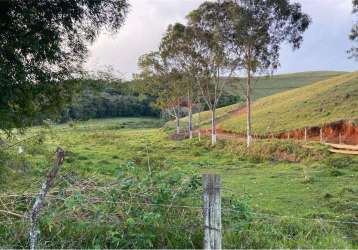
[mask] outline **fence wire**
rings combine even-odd
[[[114,204],[133,205],[144,206],[159,207],[173,209],[189,209],[198,211],[199,210],[203,210],[203,206],[181,205],[173,203],[160,203],[140,202],[130,201],[132,202],[124,201],[110,201],[99,199],[87,199],[88,202],[93,204],[100,203]],[[309,218],[301,217],[286,215],[281,215],[266,213],[246,211],[244,212],[247,213],[256,216],[255,218],[264,218],[269,219],[276,218],[298,220],[310,221],[331,223],[338,224],[343,224],[358,225],[358,221],[346,221],[330,219],[320,218]],[[229,207],[224,206],[220,209],[224,212],[227,212],[239,214],[242,214],[243,212]],[[24,197],[29,197],[28,194],[24,195],[25,194],[12,194],[8,195],[1,195],[0,197]],[[0,209],[0,213],[5,213],[19,217],[21,215],[13,211],[1,210]],[[67,199],[60,197],[52,196],[51,199],[64,201]],[[25,201],[18,201],[22,203]]]

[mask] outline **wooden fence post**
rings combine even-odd
[[[323,130],[321,127],[320,132],[320,142],[323,143]]]
[[[204,249],[222,249],[222,239],[221,216],[221,178],[219,175],[209,174],[203,174],[203,186],[204,192],[203,196],[204,202]]]
[[[339,133],[339,144],[342,144],[342,135],[343,134]]]
[[[30,245],[30,249],[32,250],[36,249],[38,230],[37,225],[38,227],[38,220],[40,213],[42,207],[43,207],[46,196],[49,190],[53,184],[56,177],[64,161],[64,152],[61,148],[57,148],[56,153],[56,157],[54,162],[53,167],[48,174],[46,181],[42,184],[42,186],[33,206],[30,214],[30,218],[31,226],[29,236]]]

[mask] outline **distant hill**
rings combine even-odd
[[[295,88],[299,88],[304,86],[309,85],[315,82],[332,78],[346,74],[346,72],[328,71],[317,71],[315,72],[305,72],[288,74],[276,75],[269,77],[259,77],[254,80],[253,89],[253,99],[256,100],[260,98],[268,96]],[[243,90],[242,86],[245,82],[245,78],[241,79],[238,79],[225,87],[225,95],[243,95]],[[199,118],[198,114],[196,114],[193,117],[195,127],[208,125],[210,122],[210,112],[206,111],[201,113]],[[227,116],[232,112],[236,110],[244,104],[241,103],[236,104],[224,107],[217,110],[217,116],[219,120],[223,119]],[[167,122],[166,127],[170,128],[174,127],[174,122]],[[187,118],[185,117],[181,119],[181,123],[187,123]]]
[[[253,104],[253,128],[255,133],[260,134],[283,132],[310,126],[314,126],[341,120],[352,120],[358,117],[358,72],[341,75],[327,80],[325,80],[300,88],[291,90],[262,98]],[[219,124],[220,128],[230,132],[242,133],[246,131],[246,117],[245,112],[231,113]]]

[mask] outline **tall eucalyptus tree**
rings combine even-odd
[[[180,74],[183,81],[183,87],[186,93],[186,101],[188,109],[188,131],[190,140],[193,136],[193,104],[195,96],[193,96],[197,93],[198,85],[198,80],[200,77],[202,67],[201,56],[195,49],[195,34],[191,28],[179,23],[169,26],[166,33],[162,39],[160,47],[160,52],[162,56],[166,60],[168,64],[172,65],[179,74]]]
[[[225,24],[226,13],[219,2],[205,2],[198,7],[200,8],[193,11],[187,16],[188,20],[188,25],[195,35],[193,44],[194,46],[195,53],[200,56],[200,73],[197,82],[203,98],[211,112],[211,141],[212,145],[215,145],[217,140],[216,127],[216,110],[223,92],[224,87],[233,72],[234,67],[232,67],[231,63],[228,59],[228,45],[224,35],[227,31],[227,26]],[[226,79],[222,78],[227,75]]]
[[[224,35],[230,50],[229,56],[230,60],[239,63],[235,63],[237,71],[243,70],[246,75],[246,91],[247,113],[247,146],[249,147],[252,142],[252,109],[251,104],[252,80],[255,74],[259,73],[268,72],[272,73],[280,66],[279,59],[281,45],[285,42],[291,45],[293,49],[299,49],[303,39],[303,34],[308,27],[311,21],[309,16],[302,12],[300,3],[290,3],[290,0],[233,0],[216,4],[223,6],[220,8],[225,12],[223,22],[226,27]]]
[[[140,57],[139,60],[138,65],[140,69],[140,73],[135,76],[136,80],[141,82],[142,91],[157,97],[156,104],[164,113],[166,111],[173,112],[176,122],[176,134],[180,135],[180,109],[182,97],[184,93],[183,90],[183,82],[182,75],[170,64],[162,56],[160,52],[151,52]]]

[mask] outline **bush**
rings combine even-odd
[[[348,156],[336,155],[332,155],[325,159],[325,161],[326,165],[332,168],[335,168],[340,169],[348,167],[353,164],[353,162],[352,158]]]

